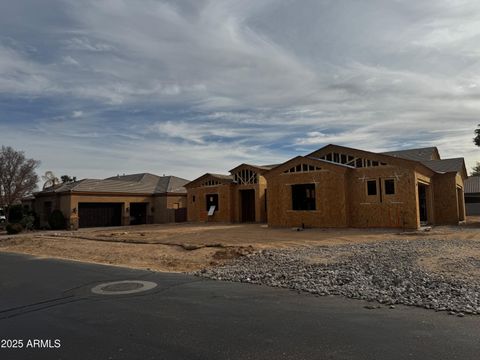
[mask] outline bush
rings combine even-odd
[[[20,224],[22,225],[24,229],[29,230],[33,230],[35,226],[35,220],[36,220],[34,216],[29,214],[30,215],[25,215],[19,223]]]
[[[40,227],[40,218],[37,213],[33,210],[31,210],[28,215],[32,216],[34,218],[33,227],[35,229],[39,229]]]
[[[65,218],[63,214],[60,210],[57,209],[52,212],[49,217],[48,221],[49,225],[52,230],[61,230],[66,228],[66,223]]]
[[[6,227],[7,234],[17,234],[23,231],[23,227],[21,224],[17,223],[8,223]]]
[[[8,221],[13,224],[19,223],[23,218],[25,214],[24,209],[22,205],[18,204],[19,205],[13,205],[8,208]]]

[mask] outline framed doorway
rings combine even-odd
[[[418,184],[418,203],[419,209],[420,225],[424,226],[428,224],[430,215],[429,212],[429,203],[428,199],[429,191],[429,186],[425,184],[419,183]]]
[[[148,203],[130,203],[130,225],[137,225],[146,224],[147,222],[147,207]]]
[[[240,222],[255,222],[255,189],[249,189],[247,190],[240,190]]]

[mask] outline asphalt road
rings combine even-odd
[[[252,285],[210,281],[180,274],[160,273],[97,265],[0,253],[0,345],[12,346],[11,340],[23,340],[23,348],[12,349],[0,348],[0,359],[264,359],[456,359],[478,359],[480,352],[480,317],[469,316],[462,318],[432,311],[409,307],[385,308],[370,310],[364,308],[366,303],[337,297],[317,297],[285,290]],[[91,292],[92,288],[101,283],[118,280],[139,280],[155,282],[158,286],[151,290],[128,295],[97,295]],[[51,341],[51,347],[59,339],[58,348],[32,347],[34,339]]]

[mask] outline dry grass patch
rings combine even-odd
[[[401,234],[398,229],[307,229],[303,231],[294,231],[288,228],[271,228],[257,224],[177,224],[149,225],[96,229],[83,229],[73,232],[38,232],[13,236],[0,236],[0,251],[23,253],[48,257],[53,257],[163,271],[193,271],[218,265],[258,250],[269,249],[308,248],[314,246],[326,246],[386,241],[396,239],[415,240],[428,238],[442,240],[454,239],[463,240],[480,240],[480,222],[475,222],[463,227],[437,227],[428,232],[414,232]],[[472,267],[468,271],[475,272],[478,254],[467,248],[459,252],[454,248],[450,249],[446,248],[445,252],[425,255],[422,265],[435,271],[447,270],[455,267],[454,263],[466,260]],[[312,263],[330,263],[339,261],[351,255],[342,253],[328,258],[311,257],[307,260]]]

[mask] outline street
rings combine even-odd
[[[274,288],[253,285],[206,280],[178,273],[162,273],[69,261],[35,258],[30,256],[2,253],[0,257],[0,359],[436,359],[477,359],[480,352],[480,317],[467,316],[463,318],[418,308],[398,306],[393,310],[386,307],[370,310],[365,308],[366,302],[336,297],[320,297]],[[131,283],[126,280],[154,283],[150,289],[143,291],[141,283]],[[12,348],[15,341],[22,340],[22,348]],[[120,284],[100,285],[121,280]],[[94,287],[104,290],[92,293]]]

